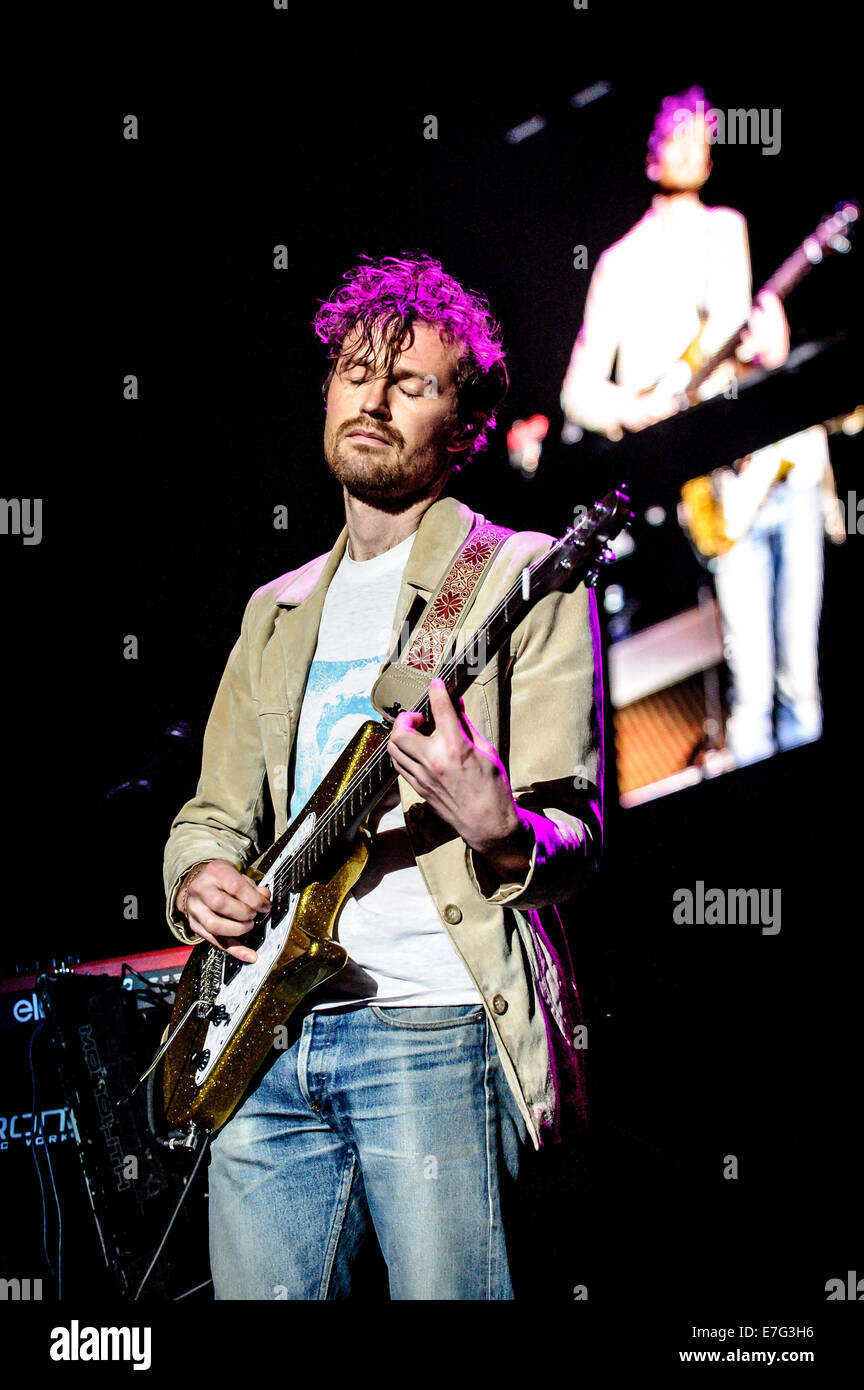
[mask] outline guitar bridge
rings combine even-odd
[[[223,983],[222,954],[217,948],[212,946],[200,962],[197,995],[197,1015],[199,1019],[206,1019],[212,1014],[215,1000]]]

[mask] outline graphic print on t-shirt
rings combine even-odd
[[[395,783],[374,812],[369,860],[343,905],[333,933],[349,954],[347,965],[310,995],[310,1009],[338,1008],[353,1002],[374,1000],[387,1006],[480,1003],[480,996],[452,942],[416,863],[407,832],[398,788]],[[326,592],[314,657],[309,671],[295,737],[290,819],[296,818],[365,720],[381,718],[370,700],[371,691],[394,640],[393,623],[402,579],[415,535],[367,561],[353,561],[346,550]]]
[[[297,815],[312,795],[341,752],[366,720],[380,718],[368,695],[387,654],[383,652],[374,658],[344,661],[336,660],[315,660],[310,669],[303,701],[304,725],[308,718],[308,735],[297,748],[290,820]]]

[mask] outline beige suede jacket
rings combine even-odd
[[[564,1106],[580,1126],[586,1118],[578,997],[561,920],[554,905],[577,892],[597,866],[602,836],[602,685],[598,623],[593,592],[580,585],[572,592],[555,592],[540,599],[464,695],[467,716],[500,752],[517,803],[529,813],[536,839],[526,878],[485,895],[478,882],[471,850],[401,776],[398,783],[409,838],[425,882],[452,941],[484,1002],[506,1077],[535,1148],[556,1129]],[[269,846],[261,831],[272,822],[273,838],[286,829],[291,758],[308,671],[313,659],[325,594],[348,542],[345,528],[331,551],[255,591],[246,608],[239,639],[230,655],[205,732],[201,775],[196,794],[175,817],[164,856],[168,922],[179,940],[198,943],[176,911],[175,898],[185,870],[199,861],[221,857],[248,866]],[[393,625],[391,651],[437,587],[465,536],[485,519],[451,496],[437,500],[423,515],[404,573]],[[473,596],[462,629],[466,641],[530,563],[549,548],[553,538],[538,532],[515,532],[505,541]]]

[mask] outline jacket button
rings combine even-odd
[[[499,1015],[503,1015],[508,1010],[508,1002],[501,994],[495,994],[491,1000],[493,1011]]]
[[[456,904],[448,904],[444,910],[444,917],[447,923],[454,925],[461,922],[463,914]]]

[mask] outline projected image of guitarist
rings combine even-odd
[[[357,1252],[373,1229],[384,1255],[392,1299],[512,1299],[514,1294],[502,1217],[502,1192],[516,1175],[524,1143],[538,1148],[566,1111],[579,1123],[585,1107],[577,1030],[582,1015],[557,908],[592,876],[601,849],[602,722],[596,606],[590,589],[561,576],[545,591],[532,564],[547,553],[553,537],[494,526],[448,492],[454,468],[484,446],[508,384],[500,331],[485,303],[427,258],[389,258],[356,266],[317,314],[314,328],[330,354],[323,452],[343,491],[346,524],[332,548],[253,594],[207,724],[199,788],[174,821],[164,860],[169,923],[179,939],[197,944],[174,1008],[185,1011],[188,987],[205,999],[200,1036],[183,1052],[183,1031],[166,1063],[166,1113],[215,1128],[209,1176],[211,1265],[217,1299],[328,1299],[349,1297]],[[447,648],[486,630],[503,642],[459,697],[435,673]],[[281,838],[299,821],[288,847],[260,842],[268,801]],[[429,718],[413,710],[428,690]],[[267,1063],[254,1072],[262,1040]]]
[[[561,406],[570,421],[615,440],[674,415],[683,392],[693,401],[735,390],[735,378],[748,362],[773,370],[788,356],[790,338],[781,294],[805,272],[797,265],[785,282],[779,272],[753,303],[746,219],[732,208],[705,206],[699,195],[711,172],[710,107],[700,87],[664,99],[649,140],[647,175],[659,186],[650,209],[628,233],[600,257],[589,288],[583,321],[562,387]],[[740,460],[738,474],[727,469],[726,524],[712,555],[732,685],[726,740],[737,765],[747,763],[821,736],[821,705],[817,667],[817,638],[822,596],[823,520],[830,502],[830,468],[825,430],[818,425]]]

